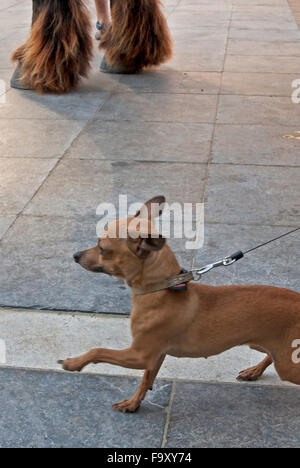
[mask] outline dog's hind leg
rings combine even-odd
[[[272,363],[273,361],[270,355],[267,355],[260,363],[255,366],[249,368],[245,370],[241,371],[237,377],[237,380],[242,381],[256,381]]]

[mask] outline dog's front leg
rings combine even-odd
[[[145,371],[143,377],[139,386],[134,396],[131,398],[126,399],[119,403],[113,405],[113,409],[117,409],[123,413],[128,412],[135,412],[140,406],[146,395],[147,391],[152,389],[155,379],[163,362],[165,358],[165,355],[162,355],[153,368]]]
[[[85,354],[74,358],[69,358],[59,362],[66,371],[79,372],[88,364],[107,363],[127,368],[138,369],[147,369],[153,358],[147,356],[139,350],[138,350],[132,347],[122,350],[115,350],[100,348],[93,349]]]

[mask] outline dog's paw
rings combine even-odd
[[[79,359],[73,358],[69,358],[67,359],[58,361],[58,364],[60,364],[64,370],[72,372],[79,372],[81,371],[83,367],[78,360]]]
[[[262,375],[262,371],[261,367],[257,366],[256,366],[249,368],[240,372],[236,379],[240,381],[256,381]]]
[[[140,405],[140,404],[136,399],[132,398],[128,399],[126,399],[119,403],[112,405],[113,410],[118,410],[124,413],[129,412],[133,413],[137,411],[139,409]]]

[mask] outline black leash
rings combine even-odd
[[[229,266],[241,259],[247,254],[265,246],[298,231],[300,231],[300,227],[295,229],[264,243],[263,243],[244,252],[240,250],[229,256],[228,256],[221,260],[217,262],[209,264],[204,267],[200,269],[192,269],[191,271],[196,273],[197,277],[195,279],[196,281],[200,280],[202,275],[215,268],[222,266]]]
[[[244,251],[244,255],[262,247],[269,244],[273,242],[289,235],[295,232],[300,230],[300,226],[299,228],[297,228],[284,234],[269,241],[259,245],[256,247],[252,248],[245,252]]]

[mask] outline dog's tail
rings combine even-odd
[[[100,42],[100,47],[106,50],[107,61],[111,64],[120,63],[131,68],[140,69],[144,67],[160,65],[170,59],[172,54],[172,43],[170,34],[165,17],[162,12],[160,0],[114,0],[112,7],[112,23]]]
[[[91,23],[88,11],[83,0],[45,0],[40,3],[38,11],[34,12],[31,32],[27,41],[12,54],[12,60],[19,61],[23,73],[22,80],[32,88],[41,91],[66,92],[77,86],[80,78],[86,76],[90,66],[89,64],[92,57]],[[36,0],[33,0],[33,9],[35,4]]]

